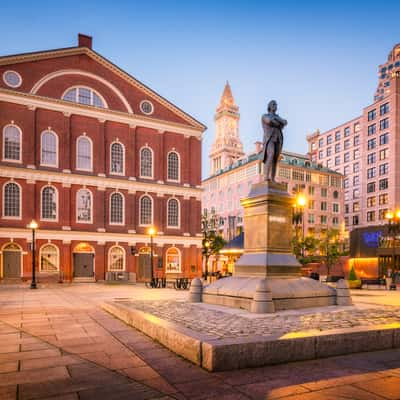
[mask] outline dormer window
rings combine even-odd
[[[85,87],[75,87],[67,90],[62,97],[62,99],[67,101],[79,103],[81,104],[95,106],[93,107],[107,108],[107,105],[104,99],[97,93],[93,90],[89,88]]]

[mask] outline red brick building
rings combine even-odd
[[[77,47],[0,57],[0,132],[1,136],[0,179],[2,206],[0,222],[1,278],[31,277],[31,232],[27,226],[33,218],[38,222],[36,249],[38,276],[61,276],[66,280],[81,278],[104,280],[108,271],[135,273],[138,281],[147,277],[150,254],[148,228],[153,225],[158,232],[154,239],[154,271],[158,276],[172,271],[190,277],[201,273],[201,136],[206,127],[94,51],[91,37],[80,35]]]

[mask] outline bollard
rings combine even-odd
[[[272,298],[272,293],[266,279],[261,279],[257,284],[255,293],[253,299],[251,303],[251,313],[274,313],[275,309],[274,304]]]
[[[337,282],[336,289],[336,304],[339,306],[350,306],[353,304],[352,301],[349,286],[347,280],[341,279]]]
[[[202,281],[198,278],[194,278],[191,283],[189,294],[189,302],[202,302],[202,298],[203,286]]]

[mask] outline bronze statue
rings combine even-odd
[[[268,104],[268,113],[262,115],[262,124],[264,132],[263,145],[263,162],[265,165],[265,180],[275,181],[277,164],[282,150],[283,142],[283,136],[282,129],[287,125],[287,121],[283,119],[276,114],[277,108],[277,103],[275,100],[271,100]]]

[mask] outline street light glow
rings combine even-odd
[[[148,234],[151,236],[154,236],[156,233],[156,231],[154,227],[150,227],[148,230]]]
[[[38,223],[34,220],[32,220],[29,225],[29,228],[32,229],[37,229],[38,227]]]
[[[393,213],[394,212],[389,211],[385,214],[385,218],[389,220],[392,220],[394,216]]]
[[[297,201],[297,205],[301,206],[299,207],[304,207],[306,204],[306,200],[305,196],[300,194],[299,196],[298,194]]]

